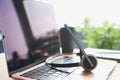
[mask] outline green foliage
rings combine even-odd
[[[83,28],[79,26],[79,27],[76,28],[81,32],[84,37],[85,35],[85,40],[83,40],[83,42],[88,44],[88,47],[96,48],[107,49],[116,49],[120,48],[120,30],[115,28],[115,24],[111,24],[107,21],[104,21],[103,25],[98,27],[96,27],[92,25],[91,24],[89,19],[87,18],[85,18],[81,26],[83,26]]]

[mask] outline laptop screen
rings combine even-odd
[[[29,65],[37,62],[38,63],[42,62],[48,57],[59,53],[59,46],[58,34],[55,19],[54,9],[53,6],[47,3],[35,0],[28,0],[30,1],[24,0],[13,0],[13,5],[9,6],[9,9],[11,6],[11,11],[9,12],[7,10],[2,13],[2,33],[4,36],[4,40],[3,38],[4,43],[4,47],[6,55],[8,67],[9,72],[14,72],[12,71],[18,70]],[[13,16],[11,17],[5,18],[7,17],[3,14],[6,13],[10,13],[9,16]],[[8,6],[7,4],[6,6]]]

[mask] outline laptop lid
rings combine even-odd
[[[1,15],[2,15],[2,33],[4,37],[3,40],[4,44],[4,48],[6,55],[7,62],[9,74],[11,75],[12,74],[22,70],[28,68],[45,61],[46,58],[53,55],[59,54],[59,46],[58,34],[55,19],[54,9],[52,5],[47,3],[35,0],[13,0],[13,5],[5,5],[3,8],[7,6],[7,9],[9,6],[9,10],[5,10]],[[9,13],[8,16],[9,17],[6,17],[5,13]]]

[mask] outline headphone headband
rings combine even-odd
[[[62,64],[58,63],[60,64],[56,63],[47,63],[47,65],[51,65],[53,67],[73,67],[80,66],[80,63],[70,63]]]

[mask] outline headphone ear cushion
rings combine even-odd
[[[94,69],[97,65],[97,58],[94,56],[90,54],[87,55],[89,59],[93,65],[92,67],[85,56],[82,56],[81,62],[81,66],[87,71],[90,71]]]

